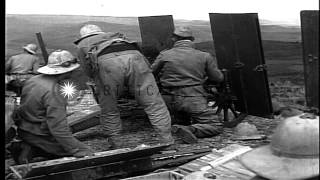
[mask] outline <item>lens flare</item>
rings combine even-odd
[[[73,84],[75,83],[68,81],[64,82],[63,81],[63,85],[60,85],[60,88],[61,96],[62,94],[64,98],[71,99],[77,94],[76,91],[77,93],[76,85]]]

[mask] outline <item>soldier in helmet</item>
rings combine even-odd
[[[39,59],[36,55],[36,52],[38,48],[37,45],[33,44],[29,44],[23,47],[23,53],[13,56],[6,61],[5,66],[5,70],[6,74],[10,75],[12,74],[19,75],[32,74],[36,74],[39,67]],[[8,81],[7,89],[15,92],[19,95],[20,95],[22,86],[23,86],[23,82],[27,79],[26,78],[21,76],[21,78],[16,78],[9,82]]]
[[[28,73],[37,73],[37,69],[39,68],[39,59],[36,55],[36,52],[38,48],[37,45],[33,44],[29,44],[23,47],[24,52],[20,54],[13,56],[7,61],[5,67],[6,73],[12,74],[13,73],[25,74]]]
[[[214,111],[207,106],[206,92],[204,89],[203,85],[206,80],[217,82],[221,82],[223,79],[223,74],[218,68],[216,59],[208,53],[196,50],[193,43],[194,39],[191,29],[185,26],[181,26],[176,28],[172,35],[172,39],[174,43],[173,48],[165,51],[161,52],[152,65],[153,73],[159,78],[162,89],[162,95],[168,107],[174,118],[173,124],[177,124],[172,126],[173,132],[177,134],[183,140],[188,143],[196,143],[198,138],[209,137],[220,134],[222,130],[223,125],[217,118]]]
[[[26,81],[22,91],[21,104],[18,109],[14,112],[13,118],[17,127],[18,137],[22,141],[18,143],[13,143],[10,149],[15,161],[19,164],[29,162],[32,157],[39,156],[51,158],[55,158],[65,156],[71,156],[80,157],[93,155],[93,151],[75,138],[69,128],[66,117],[66,107],[67,103],[65,98],[59,93],[58,86],[59,82],[71,77],[72,72],[80,66],[74,57],[70,52],[63,50],[58,50],[50,54],[47,65],[38,69],[39,75],[33,77]]]
[[[161,138],[161,143],[170,144],[174,143],[171,134],[171,119],[167,108],[160,94],[150,67],[146,59],[139,51],[139,49],[136,43],[129,40],[121,33],[103,32],[98,26],[89,24],[82,27],[80,31],[80,39],[74,42],[78,48],[78,56],[81,62],[85,64],[89,64],[89,66],[84,66],[88,76],[94,79],[95,82],[99,91],[98,96],[101,108],[101,116],[102,132],[109,137],[110,143],[114,148],[120,147],[123,145],[118,143],[117,139],[121,132],[121,126],[120,113],[117,107],[117,98],[122,95],[124,91],[124,87],[128,87],[130,92],[144,109],[147,114],[152,125],[159,134]],[[102,41],[107,41],[109,46],[103,48],[103,50],[98,54],[97,63],[98,68],[96,72],[89,70],[93,62],[89,63],[92,58],[88,58],[88,52],[91,46]]]

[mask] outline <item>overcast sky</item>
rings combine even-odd
[[[141,16],[164,15],[173,15],[174,19],[201,20],[209,20],[208,13],[258,13],[259,18],[269,20],[286,22],[292,24],[300,24],[300,16],[299,14],[301,10],[315,10],[319,9],[319,0],[156,0],[75,0],[6,0],[6,14],[52,14],[75,15],[113,16]]]

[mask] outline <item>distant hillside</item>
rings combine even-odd
[[[41,32],[49,52],[55,49],[66,49],[72,52],[75,52],[75,47],[72,42],[77,38],[79,31],[83,24],[88,23],[99,25],[106,31],[118,31],[126,34],[130,38],[139,41],[141,41],[140,33],[138,25],[138,21],[136,17],[108,17],[86,16],[69,16],[65,15],[61,16],[53,15],[6,15],[6,30],[5,34],[6,40],[6,57],[20,52],[23,45],[30,42],[37,43],[35,32]],[[260,20],[261,24],[262,40],[272,40],[288,42],[292,42],[301,41],[300,32],[300,27],[287,26],[289,27],[274,25],[263,25],[264,20]],[[209,21],[193,20],[195,21],[182,20],[178,20],[174,20],[175,25],[188,25],[193,29],[196,42],[203,42],[212,40],[211,30]]]
[[[263,40],[262,43],[263,48],[264,52],[264,56],[266,60],[277,60],[281,61],[300,60],[302,59],[302,50],[301,43],[293,42],[273,41],[267,40]],[[213,41],[208,41],[206,42],[201,42],[196,44],[196,48],[203,51],[209,52],[214,55],[214,45]]]

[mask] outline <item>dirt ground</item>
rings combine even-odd
[[[119,139],[119,146],[123,148],[127,147],[132,148],[142,144],[154,145],[159,143],[159,138],[154,131],[149,122],[147,117],[142,108],[138,106],[134,100],[123,99],[119,101],[119,109],[120,109],[123,126],[123,131],[122,135]],[[233,133],[233,129],[229,128],[225,128],[223,133],[217,137],[199,139],[199,143],[193,145],[185,144],[178,138],[174,136],[176,143],[173,147],[177,149],[188,149],[197,146],[206,146],[219,149],[227,146],[227,145],[235,143],[243,145],[248,145],[254,148],[263,145],[270,143],[270,136],[277,125],[281,120],[280,116],[275,116],[275,119],[270,119],[252,116],[248,115],[242,122],[247,122],[255,125],[260,133],[265,135],[268,137],[263,140],[239,141],[232,140],[231,137]],[[270,90],[273,101],[277,102],[281,106],[286,106],[303,111],[305,108],[304,85],[303,80],[300,76],[296,77],[285,77],[269,78]],[[96,151],[105,151],[109,149],[107,138],[99,136],[99,126],[96,126],[77,133],[74,135],[80,138],[83,142],[91,147]],[[7,156],[6,161],[6,174],[9,172],[8,167],[14,164],[13,160]],[[87,100],[84,100],[84,104],[93,99],[89,97]],[[78,109],[75,107],[68,110],[72,111]],[[85,105],[78,105],[83,109]]]

